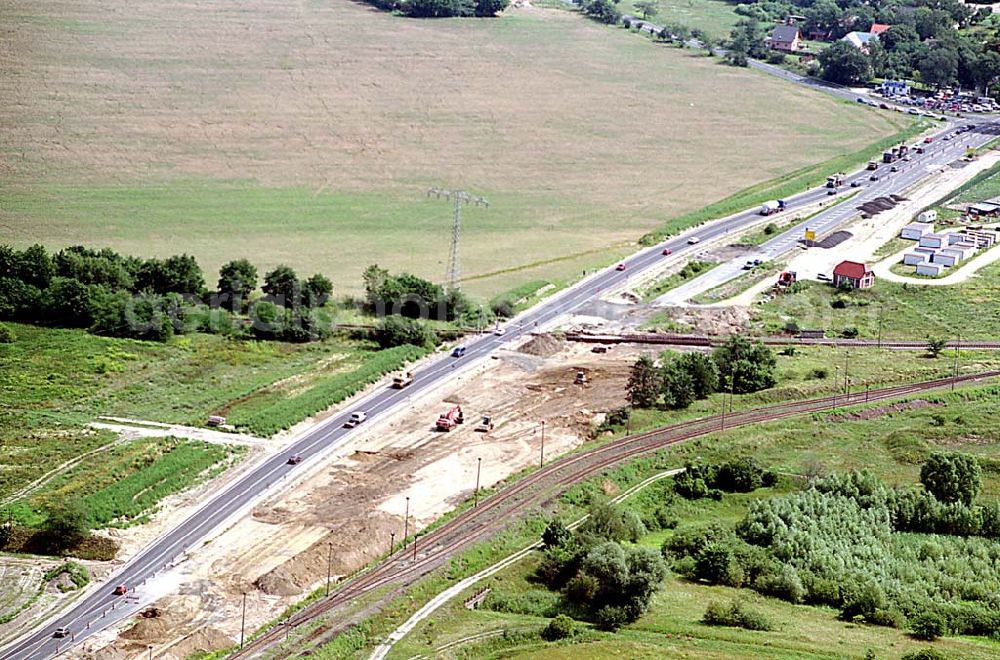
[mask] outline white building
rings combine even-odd
[[[904,253],[903,260],[904,265],[918,265],[927,262],[929,254],[924,253],[914,252]]]
[[[919,239],[919,245],[922,247],[937,248],[941,248],[947,245],[947,235],[942,233],[929,233],[922,235]]]
[[[922,236],[933,231],[933,224],[924,222],[914,222],[907,225],[901,230],[900,237],[904,239],[913,240],[920,240]]]
[[[942,266],[954,266],[960,259],[960,257],[948,250],[941,250],[934,253],[932,257],[932,263],[941,265]]]
[[[938,215],[936,210],[927,210],[920,213],[917,218],[918,222],[923,223],[928,223],[933,224],[937,219],[937,215]]]
[[[921,275],[938,277],[941,273],[944,267],[939,265],[930,263],[925,263],[916,265],[916,274]]]

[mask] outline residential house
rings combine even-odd
[[[833,283],[835,287],[846,286],[857,289],[863,289],[870,288],[874,285],[875,279],[874,273],[866,264],[852,261],[843,261],[836,266],[833,271]]]
[[[910,86],[904,81],[886,80],[882,82],[881,89],[882,96],[909,96],[910,90]]]
[[[794,25],[778,25],[772,31],[770,36],[767,41],[768,45],[771,49],[787,52],[796,52],[801,48],[799,28]]]
[[[892,27],[887,24],[873,23],[869,31],[872,35],[876,36],[880,35],[885,32]]]
[[[867,53],[868,49],[868,44],[873,40],[877,40],[878,37],[869,32],[861,32],[855,31],[845,35],[842,40],[848,42],[853,46]]]

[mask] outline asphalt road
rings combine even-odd
[[[829,234],[859,214],[857,207],[865,202],[894,193],[901,193],[942,167],[961,158],[969,145],[978,147],[995,138],[1000,129],[1000,125],[986,122],[977,124],[977,128],[949,141],[942,140],[939,136],[954,132],[954,124],[940,132],[932,143],[925,145],[925,154],[911,154],[913,160],[897,162],[898,172],[892,173],[889,165],[879,165],[879,182],[868,181],[872,172],[860,170],[845,178],[847,185],[840,188],[840,194],[845,196],[857,190],[857,194],[786,230],[746,254],[722,264],[658,297],[653,304],[665,306],[682,304],[690,298],[731,280],[746,272],[743,267],[746,261],[758,258],[764,261],[772,261],[796,247],[807,228],[815,230],[818,237]],[[830,198],[827,187],[820,187],[787,199],[789,211]],[[760,217],[757,210],[750,210],[721,225],[725,232]],[[851,188],[849,183],[856,180],[862,183],[862,188]],[[973,122],[959,121],[959,125]]]
[[[356,432],[342,426],[353,410],[366,410],[370,420],[375,420],[412,396],[449,380],[457,366],[483,359],[508,342],[592,301],[605,291],[623,286],[632,274],[655,266],[663,259],[662,250],[669,247],[675,255],[697,252],[701,246],[688,244],[688,239],[695,236],[704,242],[736,229],[748,220],[759,218],[752,211],[722,221],[706,225],[635,254],[624,261],[625,271],[610,268],[593,274],[576,285],[557,294],[507,324],[505,335],[485,334],[466,342],[467,352],[463,358],[442,357],[426,362],[416,371],[414,383],[403,391],[381,387],[349,409],[333,417],[289,447],[287,451],[266,459],[206,502],[186,519],[145,548],[101,585],[87,593],[67,610],[1,650],[0,658],[21,660],[51,657],[103,629],[135,613],[146,600],[144,593],[146,582],[177,562],[187,549],[207,539],[254,504],[270,487],[319,458],[333,446],[345,443]],[[894,180],[864,191],[865,198],[904,187],[926,174],[925,165],[939,165],[954,159],[966,143],[980,144],[993,137],[985,134],[965,134],[971,138],[947,143],[909,164],[910,170],[899,173]],[[788,198],[792,208],[810,203],[827,195],[823,188]],[[136,597],[113,596],[112,588],[121,582],[136,590]],[[830,224],[843,217],[842,204],[826,212]],[[777,249],[785,238],[784,234],[762,246],[762,250]],[[52,634],[59,627],[69,627],[70,638],[56,639]],[[287,457],[292,454],[302,455],[303,463],[297,466],[287,465]],[[800,236],[802,231],[797,228],[785,234]],[[845,204],[852,207],[860,201],[855,197]],[[815,218],[808,222],[818,227],[820,221]]]

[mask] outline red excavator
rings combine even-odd
[[[464,423],[464,415],[460,405],[456,405],[447,412],[440,415],[436,423],[436,428],[441,431],[450,431],[458,425]]]

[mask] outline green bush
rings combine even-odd
[[[575,623],[570,617],[561,614],[553,618],[541,633],[541,637],[547,641],[555,641],[567,638],[573,635],[575,631]]]
[[[901,658],[901,660],[948,660],[948,656],[944,653],[936,649],[930,648],[926,648],[911,652],[904,654]]]
[[[600,629],[611,632],[616,631],[629,622],[629,618],[624,607],[616,606],[612,606],[608,605],[600,608],[595,615],[595,622]]]
[[[4,323],[0,323],[0,344],[10,344],[16,342],[16,334],[12,328]]]
[[[913,620],[911,627],[914,637],[930,641],[934,641],[938,638],[947,634],[947,626],[945,621],[938,613],[931,611],[926,611],[916,616]]]
[[[758,631],[773,631],[776,626],[762,613],[746,606],[742,601],[733,599],[728,605],[715,601],[710,602],[702,618],[702,622],[708,625],[735,627]]]

